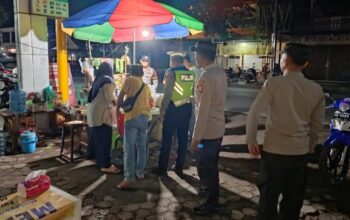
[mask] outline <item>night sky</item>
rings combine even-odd
[[[210,20],[220,20],[224,19],[223,13],[208,13],[207,10],[209,8],[214,9],[218,9],[222,11],[225,9],[229,8],[233,5],[236,5],[243,1],[233,0],[219,0],[221,1],[213,0],[156,0],[159,2],[165,3],[174,6],[179,9],[184,11],[189,14],[207,23]],[[74,14],[83,9],[97,3],[102,0],[69,0],[70,14]],[[0,8],[2,5],[9,15],[13,14],[13,5],[12,0],[0,0]],[[4,22],[1,26],[4,27],[9,27],[13,26],[13,16],[7,16],[9,19]],[[245,2],[254,2],[254,0],[245,0]]]
[[[183,11],[204,22],[209,29],[214,29],[218,26],[223,25],[229,14],[232,14],[232,8],[236,6],[241,6],[245,3],[256,3],[258,0],[155,0],[157,1],[171,5]],[[337,0],[336,3],[332,3],[328,0],[315,0],[315,8],[319,8],[321,12],[320,15],[326,17],[340,15],[350,15],[350,11],[347,7],[343,7],[349,0]],[[0,27],[13,27],[13,0],[0,0]],[[102,1],[103,0],[69,0],[70,14],[74,14],[83,9]],[[301,0],[293,0],[295,7],[300,8],[306,8],[310,5],[309,1]],[[272,0],[260,0],[260,2],[270,1]]]
[[[14,26],[13,9],[13,0],[0,0],[0,27],[12,27]]]

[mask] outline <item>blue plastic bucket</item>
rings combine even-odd
[[[33,132],[25,131],[27,132],[23,132],[20,136],[21,149],[23,153],[31,153],[35,152],[36,148],[37,137],[35,133]]]

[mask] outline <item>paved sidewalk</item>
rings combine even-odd
[[[220,171],[221,202],[223,206],[222,214],[209,217],[200,217],[193,215],[192,208],[200,204],[202,200],[198,198],[197,188],[199,184],[193,156],[189,153],[185,172],[186,179],[181,179],[169,170],[169,178],[159,178],[148,173],[150,169],[158,163],[159,147],[158,143],[153,143],[150,152],[150,159],[146,179],[136,183],[132,189],[125,191],[121,191],[116,188],[116,184],[122,180],[122,175],[108,175],[101,173],[97,167],[90,161],[84,160],[71,164],[64,163],[57,159],[59,140],[52,140],[47,142],[48,146],[40,149],[34,154],[0,157],[0,197],[15,191],[15,187],[31,170],[46,169],[54,185],[74,195],[80,196],[83,200],[82,219],[164,219],[168,220],[175,219],[236,219],[251,220],[256,219],[259,194],[256,184],[258,176],[259,160],[250,157],[244,144],[245,136],[245,125],[246,115],[239,113],[231,112],[227,114],[226,134],[224,138],[219,167]],[[310,176],[302,213],[303,219],[337,220],[350,219],[350,186],[348,181],[344,187],[334,188],[324,185],[318,174],[316,164],[309,164],[309,170]],[[264,126],[260,125],[259,130],[259,139],[262,140]],[[326,129],[323,134],[324,139],[328,133]]]

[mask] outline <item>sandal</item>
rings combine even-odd
[[[126,180],[123,180],[122,182],[117,185],[117,188],[121,190],[127,189],[130,188],[130,182]]]
[[[109,166],[111,167],[105,168],[101,168],[101,171],[105,173],[117,174],[121,173],[121,169],[116,167],[113,165]]]

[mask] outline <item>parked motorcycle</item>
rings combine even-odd
[[[17,80],[15,77],[7,76],[9,75],[4,75],[0,74],[0,109],[7,108],[9,108],[9,93],[14,87]]]
[[[272,77],[280,76],[284,74],[282,72],[279,64],[275,64],[275,65],[272,72]]]
[[[225,70],[227,77],[227,82],[230,83],[237,82],[239,79],[239,73],[238,75],[235,71],[234,72],[232,68],[227,69]]]
[[[340,184],[344,182],[346,178],[349,168],[350,148],[350,98],[345,98],[340,100],[336,100],[328,94],[325,95],[335,102],[327,108],[332,108],[335,110],[330,125],[330,134],[325,142],[323,147],[321,153],[319,161],[319,168],[323,177],[332,184]]]
[[[242,82],[248,83],[257,82],[256,72],[255,69],[251,68],[250,69],[244,70],[243,71],[239,79]]]

